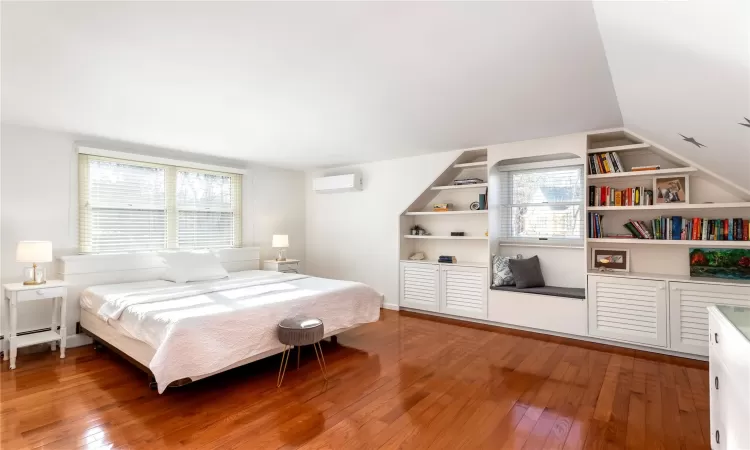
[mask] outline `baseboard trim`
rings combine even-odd
[[[400,308],[398,304],[383,303],[381,307],[384,309],[398,311],[400,310]]]
[[[688,360],[702,368],[709,359],[702,356],[677,352],[666,349],[643,346],[623,342],[606,340],[587,336],[570,335],[561,333],[477,319],[454,316],[440,313],[417,310],[406,308],[400,308],[399,314],[424,318],[458,325],[475,327],[491,331],[512,334],[544,340],[554,340],[563,343],[602,350],[617,353],[630,352],[634,351],[639,352],[638,356],[644,359],[677,358],[683,364]]]

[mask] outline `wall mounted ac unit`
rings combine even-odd
[[[343,175],[316,178],[313,181],[313,190],[317,193],[336,193],[343,192],[360,191],[363,189],[361,176],[357,174],[347,174]]]

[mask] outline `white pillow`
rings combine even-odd
[[[189,251],[185,252],[166,252],[160,254],[163,262],[167,265],[167,269],[162,279],[179,283],[185,283],[191,281],[199,281],[214,280],[229,277],[228,272],[224,269],[219,260],[214,253],[206,251]]]

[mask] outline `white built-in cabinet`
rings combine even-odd
[[[589,332],[591,336],[653,346],[667,347],[667,309],[666,282],[662,281],[601,276],[588,276]]]
[[[440,312],[448,314],[483,319],[487,317],[487,268],[482,267],[454,266],[442,264],[440,271],[441,275],[440,280],[441,291],[440,302],[441,307]]]
[[[718,305],[737,306],[750,308],[750,286],[718,282],[672,280],[666,275],[664,279],[640,278],[629,275],[606,274],[602,275],[588,275],[589,336],[664,348],[675,352],[703,356],[709,356],[709,318],[708,307]]]
[[[670,313],[671,349],[675,351],[706,356],[709,354],[708,341],[709,321],[708,306],[722,305],[750,307],[750,287],[730,285],[693,283],[683,282],[670,282]]]
[[[448,264],[409,262],[400,262],[401,288],[400,305],[404,307],[471,318],[485,319],[487,315],[487,289],[488,283],[486,267],[461,266]]]
[[[400,284],[401,288],[400,303],[401,306],[427,311],[438,312],[440,308],[439,298],[440,288],[440,265],[436,263],[435,264],[421,263],[408,263],[402,262],[400,265]]]

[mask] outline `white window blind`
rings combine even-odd
[[[79,154],[79,244],[81,253],[104,253],[149,251],[165,249],[241,247],[241,204],[242,174],[226,173]]]
[[[538,169],[510,170],[501,174],[501,190],[498,194],[501,208],[501,240],[506,241],[519,241],[527,243],[556,245],[561,243],[572,245],[583,245],[583,194],[584,186],[582,165],[570,166]]]

